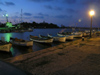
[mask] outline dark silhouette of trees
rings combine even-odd
[[[28,28],[32,27],[37,28],[58,28],[60,27],[55,24],[51,23],[50,24],[45,22],[39,23],[34,22],[30,23],[26,22],[24,22],[20,24],[22,26],[20,27]]]
[[[0,24],[0,27],[5,27],[7,25],[5,24]]]

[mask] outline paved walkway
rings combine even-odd
[[[98,36],[99,37],[94,37],[90,39],[85,38],[83,42],[80,38],[80,40],[74,41],[67,43],[62,44],[54,47],[45,49],[40,51],[35,52],[26,54],[11,58],[4,60],[11,63],[17,66],[22,69],[27,71],[33,74],[34,75],[100,75],[100,37]]]

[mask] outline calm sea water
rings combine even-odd
[[[0,58],[2,59],[3,58],[7,58],[17,56],[19,55],[28,53],[40,50],[54,46],[59,45],[57,44],[62,44],[60,43],[53,43],[50,45],[41,44],[33,42],[33,46],[29,48],[14,46],[12,46],[10,50],[12,52],[9,53],[0,51]],[[29,40],[29,35],[31,35],[38,36],[39,34],[44,35],[50,34],[55,35],[59,32],[64,31],[62,30],[69,31],[73,31],[70,29],[66,29],[68,30],[62,29],[34,29],[33,32],[29,32],[17,33],[0,33],[0,37],[5,37],[5,40],[9,42],[10,38],[11,37],[16,38],[16,37],[20,39]]]

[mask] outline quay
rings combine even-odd
[[[24,70],[33,74],[34,75],[100,75],[100,36],[95,36],[91,38],[84,38],[84,40],[81,39],[74,41],[66,43],[56,46],[49,48],[34,52],[26,54],[20,55],[15,57],[7,58],[9,59],[4,59],[4,61],[8,62],[22,69],[23,70]]]

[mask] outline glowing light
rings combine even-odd
[[[13,24],[9,22],[8,22],[7,21],[6,25],[9,29],[9,27],[15,27],[11,25]]]
[[[6,17],[8,17],[8,14],[6,14]]]
[[[78,22],[81,22],[81,19],[79,19]]]
[[[4,14],[3,17],[8,17],[8,14]]]
[[[96,13],[92,10],[89,12],[90,16],[92,16]]]
[[[3,36],[5,37],[5,41],[9,42],[10,41],[10,37],[12,37],[12,33],[7,33]]]

